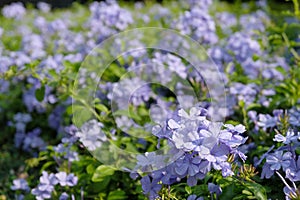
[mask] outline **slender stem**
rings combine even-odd
[[[84,200],[84,196],[83,187],[81,187],[81,200]]]
[[[276,172],[277,174],[286,186],[286,188],[287,186],[289,190],[293,192],[293,190],[282,176],[277,170]]]
[[[296,59],[296,60],[300,61],[300,57],[297,52],[296,52],[294,48],[292,48],[292,47],[289,40],[287,35],[285,34],[287,33],[282,33],[282,36],[288,48],[290,48],[290,50],[293,55]]]

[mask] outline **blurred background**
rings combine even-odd
[[[0,7],[2,7],[13,2],[22,2],[26,4],[31,4],[35,5],[39,2],[45,2],[51,5],[53,9],[54,8],[62,8],[70,6],[74,2],[82,3],[82,4],[91,2],[94,0],[0,0]],[[292,1],[280,0],[268,0],[268,3],[274,4],[283,3],[288,4],[292,4]],[[159,3],[163,1],[171,1],[169,0],[129,0],[121,2],[135,2],[139,1],[146,2],[148,1],[157,2]],[[236,1],[243,2],[249,2],[250,0],[247,1],[243,0],[223,0],[221,1],[234,2],[238,2]],[[100,1],[102,0],[98,0],[96,1]]]

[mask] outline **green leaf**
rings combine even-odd
[[[224,200],[236,198],[235,197],[239,194],[235,191],[236,187],[234,184],[231,184],[224,188],[222,188],[222,194],[220,195],[220,199]]]
[[[109,111],[107,107],[105,105],[101,104],[95,104],[95,108],[100,111],[102,111],[106,113],[110,112]]]
[[[257,109],[261,109],[262,105],[261,107],[261,104],[253,103],[251,104],[247,107],[247,109],[248,111]]]
[[[93,164],[91,164],[87,166],[86,169],[87,173],[89,174],[93,174],[95,172],[95,168]]]
[[[192,191],[191,187],[187,186],[185,186],[185,191],[188,192],[186,193],[190,195],[192,192]]]
[[[92,181],[95,182],[99,182],[103,181],[105,177],[110,176],[114,174],[115,170],[108,166],[102,165],[98,167],[97,168],[94,173],[92,177]]]
[[[248,182],[246,185],[247,187],[253,194],[256,198],[255,199],[259,200],[263,200],[267,199],[267,197],[265,189],[262,185],[256,183]]]
[[[91,111],[85,107],[81,105],[73,105],[72,109],[73,115],[73,122],[76,126],[80,127],[92,117],[93,115]]]
[[[47,169],[53,165],[54,165],[57,163],[53,161],[49,161],[47,162],[42,166],[41,170],[43,170],[43,171]]]
[[[127,199],[127,196],[125,192],[121,190],[115,190],[117,191],[113,191],[109,193],[107,200],[118,200]]]
[[[40,102],[43,101],[45,94],[45,87],[46,86],[42,85],[43,86],[35,91],[35,95],[36,99]]]
[[[132,118],[137,121],[141,121],[142,120],[140,116],[136,115],[132,115],[128,112],[130,111],[122,110],[118,110],[113,113],[115,116],[126,116],[130,118]]]

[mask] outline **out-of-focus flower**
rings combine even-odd
[[[232,54],[232,58],[237,60],[237,61],[241,63],[245,61],[249,58],[252,58],[253,55],[261,55],[262,52],[259,44],[256,40],[252,39],[249,35],[244,34],[244,33],[237,32],[232,35],[229,38],[227,42],[226,49],[229,53],[230,54]]]
[[[286,136],[284,136],[280,134],[276,134],[274,139],[273,140],[277,142],[281,142],[285,144],[289,144],[298,140],[299,136],[300,133],[297,134],[299,135],[295,135],[294,131],[290,129],[286,134]]]
[[[47,3],[43,2],[38,2],[37,5],[38,9],[45,13],[48,13],[51,9],[51,5]]]
[[[193,195],[195,194],[188,196],[187,200],[204,200],[204,198],[202,197],[197,197],[197,195]]]
[[[184,14],[180,15],[179,19],[173,24],[173,28],[177,29],[178,30],[183,34],[185,34],[190,36],[195,40],[209,44],[215,44],[218,40],[218,38],[216,34],[216,30],[215,23],[211,16],[207,12],[202,9],[197,7],[193,7],[190,11],[186,11]]]
[[[254,102],[257,94],[258,92],[258,88],[256,84],[247,84],[247,85],[237,82],[239,83],[233,83],[231,87],[230,88],[230,94],[235,95],[237,101],[243,101],[245,104],[247,106]]]
[[[42,175],[40,178],[40,182],[38,186],[36,188],[32,189],[31,193],[36,196],[36,197],[38,200],[49,199],[51,198],[51,194],[53,191],[54,190],[54,186],[58,183],[58,181],[56,177],[53,173],[49,174],[43,170]]]
[[[208,189],[211,194],[215,194],[214,193],[218,196],[222,193],[222,189],[220,188],[221,187],[212,183],[208,183]]]
[[[16,2],[18,3],[13,3],[9,5],[4,6],[2,10],[2,13],[4,17],[9,18],[13,18],[19,20],[21,20],[26,13],[26,9],[22,3],[20,2]]]
[[[62,186],[75,186],[77,184],[78,178],[72,173],[68,175],[66,172],[57,172],[59,173],[55,173],[57,174],[55,175],[57,179],[59,184]]]
[[[149,199],[154,200],[157,196],[158,198],[158,193],[162,187],[162,185],[157,183],[155,180],[151,180],[149,176],[144,176],[141,180],[142,188],[144,192],[144,193],[149,195]]]
[[[28,191],[30,189],[26,180],[21,178],[20,179],[16,179],[13,181],[13,185],[11,187],[12,190],[21,190]]]
[[[66,192],[64,192],[60,195],[59,200],[68,200],[69,196]]]
[[[83,145],[91,151],[95,150],[102,145],[103,142],[107,140],[107,138],[105,134],[102,130],[103,125],[95,120],[91,120],[83,124],[83,125],[80,130],[76,133],[76,135],[79,139],[79,141],[83,143]]]

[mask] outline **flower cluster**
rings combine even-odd
[[[77,133],[76,131],[76,136],[78,137],[80,142],[88,148],[88,150],[92,151],[101,146],[103,142],[107,140],[107,138],[101,127],[103,127],[103,124],[100,123],[95,120],[91,120],[83,124],[83,125]]]
[[[2,14],[7,18],[12,18],[16,19],[21,20],[22,18],[26,13],[26,9],[22,3],[18,2],[19,3],[13,3],[4,7],[2,10]]]
[[[100,41],[106,37],[119,31],[126,29],[129,25],[133,23],[133,20],[130,12],[122,8],[118,5],[116,1],[112,0],[111,1],[103,2],[97,3],[99,2],[95,2],[90,5],[91,16],[89,20],[88,27],[90,30],[92,35],[98,36]]]
[[[51,198],[51,194],[55,189],[55,185],[59,184],[59,185],[63,187],[67,186],[71,187],[76,185],[78,180],[78,178],[73,174],[68,174],[65,172],[59,172],[55,174],[51,173],[52,174],[48,174],[48,172],[44,171],[43,170],[39,185],[36,188],[32,189],[32,194],[35,195],[38,200],[49,199]],[[61,199],[66,199],[67,194],[63,193],[60,198]]]
[[[162,185],[170,185],[180,181],[186,177],[188,186],[193,186],[197,184],[197,180],[202,179],[212,170],[221,170],[224,177],[233,175],[231,164],[228,160],[228,156],[232,155],[240,157],[245,162],[246,156],[237,148],[241,145],[244,144],[247,138],[242,135],[246,130],[243,125],[234,126],[229,124],[225,124],[212,122],[207,119],[207,110],[200,107],[194,107],[190,109],[189,114],[182,109],[178,110],[177,116],[173,119],[167,119],[166,127],[162,127],[159,131],[155,127],[153,134],[162,139],[167,139],[171,146],[170,153],[181,152],[182,154],[178,159],[164,167],[164,158],[156,155],[152,152],[145,155],[145,157],[138,157],[138,167],[141,167],[141,170],[147,172],[146,170],[160,168],[145,176],[141,180],[144,193],[149,195],[149,199],[154,199],[157,197]]]
[[[279,133],[274,136],[274,141],[283,144],[279,148],[275,150],[264,155],[266,161],[263,166],[262,175],[261,173],[261,178],[270,178],[276,172],[286,185],[284,189],[285,194],[287,199],[291,199],[291,196],[298,196],[297,191],[298,190],[294,182],[300,182],[300,156],[296,154],[296,150],[300,148],[300,132],[296,132],[296,134],[294,130],[290,129],[287,133],[283,135]],[[291,188],[286,182],[280,173],[281,170],[285,173],[285,177],[294,185]]]
[[[282,18],[268,8],[271,1],[260,0],[255,3],[240,3],[238,14],[232,5],[222,1],[215,4],[212,0],[174,1],[162,4],[141,2],[124,6],[113,0],[93,2],[88,6],[74,4],[71,9],[53,10],[48,3],[39,2],[36,9],[21,3],[13,3],[2,8],[0,19],[0,121],[2,125],[1,160],[4,164],[0,179],[0,193],[7,199],[40,199],[78,199],[89,198],[112,199],[144,199],[141,189],[151,199],[163,197],[168,193],[169,198],[195,200],[214,199],[268,199],[297,199],[300,195],[299,185],[300,175],[299,132],[300,128],[299,91],[299,61],[300,55],[297,10],[294,18],[290,11]],[[208,59],[202,63],[194,62],[194,52],[188,49],[194,45],[180,38],[159,37],[147,37],[138,33],[131,36],[126,40],[114,39],[109,49],[90,52],[108,38],[133,27],[146,26],[172,28],[200,43],[217,66],[216,71],[209,71],[214,63]],[[81,64],[98,66],[103,57],[116,58],[102,75],[95,90],[90,93],[77,93],[73,83],[89,92],[89,84],[99,79],[99,74],[82,68]],[[116,163],[125,169],[128,161],[135,160],[129,164],[132,178],[142,177],[140,183],[129,178],[128,174],[117,173],[92,157],[83,147],[110,160],[118,159]],[[239,162],[238,158],[249,163],[253,162],[257,170],[261,170],[261,180],[257,181],[256,173],[246,173],[245,163]],[[213,109],[213,103],[226,96],[226,105],[216,114]],[[120,151],[132,152],[129,157],[117,155],[114,147],[120,147]],[[274,192],[280,179],[285,185],[282,193]],[[141,138],[130,137],[131,133],[138,135],[148,131],[150,136]],[[79,117],[89,118],[79,126],[73,118]],[[212,91],[210,87],[224,84],[224,90]],[[148,48],[149,41],[157,43],[159,48]],[[224,117],[223,122],[216,122],[212,119]],[[267,179],[271,179],[277,183],[269,186]],[[90,97],[91,102],[86,102],[83,97]],[[216,81],[216,74],[221,77],[222,81]],[[86,116],[89,111],[96,116]],[[197,63],[201,69],[196,71]],[[165,49],[177,49],[170,52]],[[88,60],[95,54],[96,58]],[[41,170],[43,175],[38,179]],[[53,170],[58,173],[49,173]]]
[[[178,20],[174,22],[173,28],[177,29],[178,30],[183,34],[189,35],[194,39],[201,42],[211,44],[215,44],[218,40],[218,38],[216,34],[216,30],[215,23],[213,19],[208,12],[209,3],[210,1],[205,2],[204,4],[194,1],[192,1],[191,10],[187,11],[183,14],[180,16]],[[193,6],[193,2],[194,3],[199,6]]]
[[[78,141],[78,137],[76,137],[76,132],[79,130],[73,125],[70,126],[65,128],[65,132],[66,132],[71,136],[62,138],[62,142],[58,144],[59,145],[53,147],[54,150],[58,155],[54,158],[58,161],[56,162],[60,162],[61,160],[61,158],[66,159],[70,162],[78,161],[79,159],[79,157],[78,152],[74,151],[72,148],[76,141]]]

